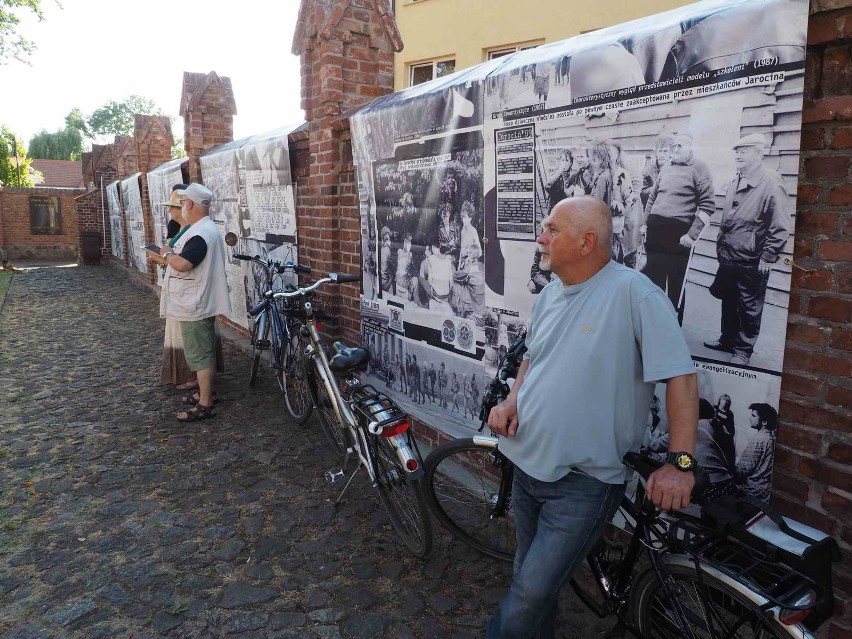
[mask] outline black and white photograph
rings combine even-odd
[[[148,193],[150,208],[152,214],[155,243],[160,246],[165,246],[167,242],[167,231],[169,222],[179,209],[170,210],[171,207],[165,207],[162,203],[168,201],[172,188],[177,184],[185,183],[181,166],[187,162],[186,158],[177,158],[161,165],[147,174]],[[165,269],[157,268],[158,285],[162,285]]]
[[[29,201],[30,223],[30,231],[32,235],[62,235],[62,227],[61,204],[59,197],[54,196],[30,196]]]
[[[503,359],[514,341],[520,336],[526,332],[528,322],[520,317],[519,311],[506,309],[488,308],[481,315],[480,322],[484,335],[484,349],[483,364],[485,368],[485,373],[489,379],[496,374]]]
[[[705,366],[699,364],[697,368],[699,384],[699,417],[696,447],[696,459],[706,471],[711,485],[709,491],[714,498],[723,495],[746,496],[763,500],[769,499],[774,448],[778,424],[777,404],[771,401],[780,391],[780,378],[770,374],[746,372],[733,368],[720,369],[716,365]],[[648,417],[648,430],[643,449],[647,452],[663,456],[668,450],[668,421],[665,402],[665,384],[658,384]]]
[[[487,379],[481,363],[472,359],[456,356],[446,352],[436,352],[426,343],[404,338],[388,330],[388,316],[377,309],[379,305],[367,300],[362,317],[362,342],[373,354],[363,379],[390,395],[411,415],[420,415],[430,423],[441,423],[444,431],[459,437],[471,436],[479,427],[479,410]]]
[[[145,256],[145,234],[143,218],[142,199],[139,179],[141,174],[137,173],[121,182],[121,191],[127,225],[128,257],[131,266],[143,273],[148,273],[148,263]]]
[[[295,242],[296,230],[295,209],[288,150],[287,131],[282,129],[249,138],[236,150],[236,159],[239,181],[240,236],[266,242]]]
[[[112,255],[120,259],[124,259],[124,229],[119,188],[120,184],[117,180],[106,186],[107,203],[109,214],[111,234],[111,243]]]
[[[365,297],[397,298],[440,315],[471,319],[482,310],[484,298],[482,164],[481,136],[467,134],[446,141],[448,148],[442,149],[436,144],[430,148],[448,151],[437,155],[414,157],[374,163],[374,177],[376,209],[374,240],[368,232],[363,268]]]
[[[711,389],[703,399],[717,407],[721,394],[729,395],[737,413],[773,429],[771,410],[777,408],[788,302],[801,127],[807,2],[800,0],[734,0],[690,5],[663,14],[511,54],[491,62],[480,92],[482,119],[482,246],[485,287],[482,307],[476,314],[484,368],[499,353],[499,334],[491,329],[514,314],[520,323],[527,322],[537,295],[553,278],[542,266],[536,242],[541,222],[560,199],[592,194],[609,205],[613,223],[612,260],[643,273],[666,293],[681,325],[694,360],[708,378],[736,379],[738,391]],[[424,219],[442,220],[440,188],[394,192],[393,175],[405,172],[407,159],[440,158],[441,152],[423,148],[407,157],[398,137],[378,124],[383,119],[405,123],[432,86],[425,82],[405,99],[386,97],[352,118],[353,147],[360,172],[370,166],[369,189],[361,188],[365,296],[405,302],[405,327],[425,326],[422,316],[452,312],[437,301],[433,308],[412,292],[411,276],[421,274],[404,263],[423,264],[427,241],[417,223]],[[649,429],[662,442],[666,428],[664,395],[649,417]],[[392,222],[405,216],[409,216],[410,245]],[[445,344],[428,339],[432,354],[443,354]],[[745,453],[745,444],[737,442],[735,458]],[[453,76],[433,88],[438,96]],[[764,432],[744,423],[742,433]],[[406,267],[398,279],[396,267],[402,260]],[[406,330],[407,343],[420,338]],[[387,146],[395,143],[393,160]]]
[[[287,131],[282,129],[240,140],[218,147],[200,158],[205,185],[215,193],[210,215],[223,234],[233,232],[239,237],[237,246],[226,251],[226,274],[231,300],[232,314],[229,319],[244,327],[248,327],[247,311],[258,301],[266,288],[267,276],[266,269],[259,264],[233,259],[234,253],[259,257],[263,260],[298,263],[294,199],[287,145]],[[295,275],[289,273],[274,277],[274,286],[297,283]]]

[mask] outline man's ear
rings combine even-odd
[[[583,239],[581,247],[581,255],[585,257],[586,256],[592,253],[597,245],[597,234],[593,231],[587,231],[582,235]]]

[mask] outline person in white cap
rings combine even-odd
[[[225,250],[221,235],[208,214],[214,194],[201,184],[193,183],[186,188],[175,191],[180,198],[183,218],[192,225],[172,247],[162,247],[161,255],[166,266],[160,312],[162,317],[180,320],[186,361],[198,377],[199,392],[183,397],[183,402],[194,406],[177,414],[178,421],[187,422],[215,417],[213,389],[216,369],[215,340],[215,322],[217,315],[230,313],[231,307],[225,273]]]
[[[734,146],[738,173],[728,186],[723,208],[717,244],[718,269],[710,290],[711,295],[721,300],[721,335],[717,341],[703,343],[706,348],[732,354],[731,364],[748,365],[759,333],[768,281],[773,264],[777,262],[789,236],[792,227],[791,204],[780,174],[764,166],[763,162],[766,140],[762,134],[750,134],[738,140]]]

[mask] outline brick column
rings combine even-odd
[[[84,182],[88,191],[75,199],[75,208],[78,220],[78,231],[96,231],[101,233],[104,240],[102,247],[102,256],[111,256],[111,227],[109,223],[104,224],[104,219],[108,220],[109,216],[105,193],[101,189],[116,179],[118,175],[116,166],[114,145],[99,145],[93,144],[91,152],[82,154],[82,165]],[[82,241],[80,241],[78,254],[82,254]]]
[[[794,261],[800,268],[793,267],[787,338],[779,415],[781,422],[776,449],[773,498],[785,513],[836,536],[847,560],[834,568],[838,602],[836,617],[820,631],[820,636],[835,639],[852,636],[852,573],[848,558],[852,548],[852,377],[852,197],[852,37],[852,3],[848,0],[812,0],[809,29]]]
[[[184,119],[184,145],[189,160],[187,164],[189,181],[202,183],[199,159],[200,155],[217,146],[233,141],[233,116],[237,113],[230,78],[217,76],[212,70],[209,74],[184,72],[180,112]]]
[[[301,57],[302,103],[308,124],[306,164],[296,167],[294,174],[299,181],[297,209],[300,261],[320,271],[336,271],[355,273],[360,271],[359,210],[347,120],[342,115],[393,90],[393,53],[402,49],[402,43],[387,0],[302,0],[293,42],[293,53]],[[347,339],[356,340],[359,335],[360,320],[357,288],[350,285],[340,288],[345,297],[340,327]]]
[[[140,187],[146,244],[155,242],[153,220],[153,212],[151,208],[148,188],[147,173],[153,169],[171,159],[171,151],[174,140],[171,130],[170,119],[166,116],[142,115],[135,115],[134,138],[136,145],[137,167],[142,174],[140,178]],[[148,263],[148,274],[151,284],[155,283],[157,276],[154,264]]]

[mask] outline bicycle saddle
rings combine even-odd
[[[350,348],[341,342],[337,341],[333,343],[333,350],[334,354],[329,361],[330,368],[334,371],[339,372],[345,372],[354,369],[365,370],[371,358],[371,354],[369,350],[365,348]]]

